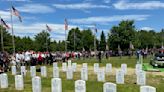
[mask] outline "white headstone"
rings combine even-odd
[[[106,83],[104,83],[103,88],[103,92],[117,92],[116,84],[108,82]]]
[[[88,68],[88,67],[87,63],[83,63],[82,66],[84,68]]]
[[[125,73],[123,74],[127,74],[127,64],[121,64],[121,70]]]
[[[16,67],[17,66],[12,66],[11,69],[12,75],[16,75],[17,74]]]
[[[142,72],[142,64],[136,64],[136,66],[135,70],[136,76],[141,70]]]
[[[94,72],[97,73],[99,69],[99,63],[94,63]]]
[[[32,66],[30,67],[31,77],[35,77],[36,75],[36,67],[34,66]]]
[[[7,74],[3,73],[4,74],[0,74],[0,80],[1,88],[8,88],[8,78]]]
[[[41,66],[41,76],[43,77],[47,77],[47,71],[46,66]]]
[[[58,67],[58,63],[56,62],[54,62],[53,65],[53,67]]]
[[[106,65],[106,73],[111,73],[112,71],[112,64],[108,63]]]
[[[62,71],[65,72],[66,72],[67,68],[67,63],[62,63]]]
[[[35,77],[33,77],[32,80],[32,92],[41,92],[41,78],[37,76]]]
[[[124,84],[124,72],[121,70],[117,70],[116,73],[116,83],[119,84]]]
[[[84,81],[88,80],[88,69],[84,67],[81,69],[81,80],[86,80]]]
[[[68,60],[68,67],[72,67],[72,61],[70,60]]]
[[[53,78],[51,81],[51,92],[62,92],[62,83],[60,78]]]
[[[59,78],[59,68],[58,67],[54,67],[53,70],[53,77],[55,78]]]
[[[15,78],[15,86],[16,90],[23,90],[24,88],[23,75],[16,75]]]
[[[86,82],[82,80],[79,80],[75,81],[75,92],[86,92]]]
[[[73,71],[71,67],[68,67],[66,74],[67,79],[73,79]]]
[[[97,73],[97,80],[103,82],[105,81],[105,73],[104,69],[99,69]]]
[[[72,63],[72,67],[74,73],[75,71],[76,73],[77,63]]]
[[[137,78],[137,84],[139,85],[143,85],[141,86],[146,85],[146,75],[145,71],[140,71],[139,73],[138,71]]]
[[[156,92],[156,88],[151,86],[141,86],[140,88],[140,92]]]
[[[26,76],[26,67],[25,66],[21,66],[21,75]]]

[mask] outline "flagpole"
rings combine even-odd
[[[46,50],[48,53],[48,38],[47,40],[48,36],[48,30],[46,30]]]
[[[96,56],[96,50],[97,52],[96,47],[96,26],[95,24],[94,36],[94,46],[95,58]]]
[[[13,22],[12,9],[12,8],[10,8],[11,18],[11,26],[12,34],[12,38],[13,50],[13,56],[15,53],[15,46],[14,33]],[[11,7],[12,7],[12,1],[11,3]]]
[[[1,32],[1,47],[3,52],[4,52],[4,48],[3,37],[3,32],[2,27],[3,29],[2,24],[2,20],[0,23],[1,26],[1,30],[0,28]],[[0,18],[1,20],[1,15]]]
[[[65,24],[64,22],[65,28],[65,54],[67,51],[67,36],[66,31],[68,30],[68,26],[66,18],[65,19]]]
[[[74,31],[74,53],[75,51],[75,29]]]

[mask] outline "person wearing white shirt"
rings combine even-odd
[[[25,62],[27,66],[30,65],[30,60],[31,60],[30,56],[30,52],[26,51],[25,53],[25,57],[23,58],[25,58]]]

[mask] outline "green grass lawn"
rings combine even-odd
[[[8,72],[9,86],[9,88],[5,89],[1,89],[0,87],[0,92],[31,92],[32,89],[30,73],[28,71],[27,74],[24,78],[24,89],[23,91],[19,91],[15,90],[14,77],[15,76],[11,75],[11,72]],[[136,75],[126,75],[125,78],[125,84],[117,84],[117,92],[139,92],[139,88],[141,88],[137,85],[136,84]],[[134,68],[136,63],[136,58],[134,57],[130,59],[128,57],[124,57],[121,59],[120,59],[117,57],[113,57],[109,60],[103,59],[101,64],[100,62],[100,67],[105,66],[106,63],[112,63],[112,66],[117,68],[120,67],[122,63],[126,63],[130,68]],[[105,82],[97,82],[97,76],[93,73],[89,73],[89,78],[87,82],[86,80],[86,84],[87,92],[103,92],[103,83]],[[80,72],[78,72],[74,73],[74,79],[72,80],[66,80],[66,73],[65,73],[61,71],[60,73],[60,77],[62,80],[62,92],[74,92],[74,84],[76,80],[80,79]],[[155,75],[152,73],[148,75],[147,76],[147,85],[149,85],[157,88],[157,92],[164,92],[164,76],[160,75]],[[52,66],[47,66],[48,70],[48,77],[44,78],[43,77],[41,78],[42,86],[42,92],[51,92],[51,88],[52,70]],[[77,62],[78,65],[80,65],[87,62],[88,64],[88,66],[93,66],[94,63],[98,62],[97,60],[93,59],[88,59],[84,60],[76,60],[72,62]],[[109,75],[106,75],[106,82],[111,82],[116,83],[115,80],[115,75]],[[144,59],[144,62],[149,62],[150,58],[146,58],[148,59]],[[58,65],[61,69],[61,63],[60,63]],[[40,73],[37,73],[38,76],[40,76]]]

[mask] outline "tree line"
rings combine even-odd
[[[77,27],[78,28],[73,28],[68,32],[67,39],[66,44],[67,42],[67,50],[70,51],[80,51],[84,50],[87,51],[94,50],[94,46],[97,46],[96,47],[96,49],[101,51],[110,50],[118,50],[118,45],[121,50],[128,50],[130,46],[129,47],[130,43],[132,43],[134,47],[134,49],[151,48],[160,48],[162,44],[163,42],[164,44],[164,29],[160,29],[162,30],[159,32],[152,30],[146,31],[148,30],[137,30],[136,28],[133,20],[124,20],[119,23],[119,24],[114,26],[109,30],[108,34],[105,34],[103,30],[99,30],[97,31],[101,31],[100,39],[96,38],[95,39],[94,31],[96,30],[87,29],[81,30]],[[35,35],[34,38],[26,37],[22,37],[22,38],[18,36],[14,36],[15,40],[15,43],[16,51],[24,51],[29,50],[42,51],[46,51],[47,49],[50,51],[65,51],[65,41],[55,41],[57,40],[51,41],[50,34],[44,30],[43,31]],[[0,27],[3,32],[4,47],[5,51],[12,52],[12,38],[11,34],[7,31],[1,26]],[[94,45],[94,40],[97,43]],[[0,48],[1,51],[3,49],[1,48]]]

